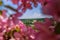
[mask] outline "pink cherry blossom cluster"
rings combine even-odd
[[[27,31],[27,29],[26,26],[23,24],[24,23],[17,18],[18,16],[20,16],[21,14],[14,14],[14,15],[12,15],[10,17],[7,17],[7,15],[5,14],[6,11],[5,10],[2,11],[2,14],[0,15],[0,40],[22,40],[23,39],[24,40],[23,38],[22,39],[20,39],[22,37],[22,35],[24,35],[25,32]],[[13,38],[14,35],[15,39]],[[20,36],[21,35],[21,36]]]

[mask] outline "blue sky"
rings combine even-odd
[[[27,9],[29,10],[25,10],[27,11],[20,17],[19,16],[20,19],[29,18],[44,18],[49,16],[44,16],[42,13],[41,7],[42,9],[41,4],[37,4],[39,5],[35,8],[33,5],[32,3],[32,5],[33,9],[31,10]],[[9,5],[13,7],[13,8],[17,8],[17,5],[15,5],[9,0],[7,3],[7,0],[3,0],[4,4],[5,5]],[[8,9],[3,6],[2,7],[2,8],[1,7],[0,5],[0,9],[3,9],[4,9],[8,10],[7,14],[8,16],[13,13],[16,13],[12,11],[13,10]]]

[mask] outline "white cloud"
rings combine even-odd
[[[18,19],[30,19],[41,18],[51,18],[53,16],[48,15],[44,15],[41,13],[35,13],[37,12],[33,13],[27,15],[25,14]],[[32,15],[31,16],[31,14],[32,14]]]

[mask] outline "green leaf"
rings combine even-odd
[[[2,15],[2,11],[0,9],[0,15]]]
[[[3,2],[1,0],[0,2],[0,6],[2,6]]]
[[[58,34],[60,34],[60,23],[59,21],[56,25],[55,29],[55,33]]]

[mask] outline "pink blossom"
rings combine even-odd
[[[43,7],[43,12],[44,12],[44,14],[51,15],[53,16],[54,20],[58,21],[58,19],[60,19],[60,8],[59,9],[60,5],[59,5],[60,1],[59,0],[45,0],[45,1],[44,0],[41,1],[41,3]],[[45,3],[46,3],[46,4]],[[45,5],[44,5],[45,4]]]
[[[18,2],[18,0],[11,0],[13,4],[17,4]]]

